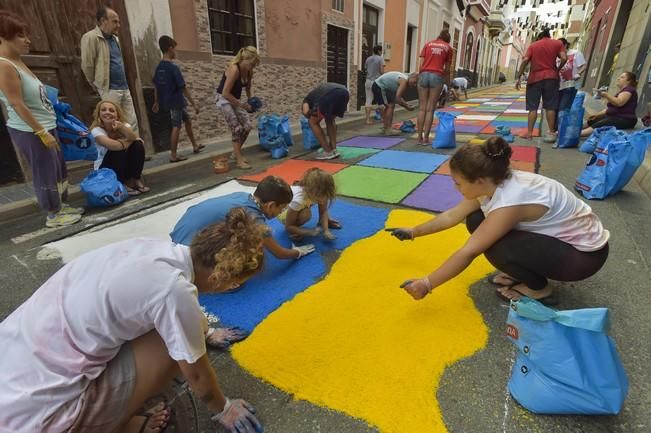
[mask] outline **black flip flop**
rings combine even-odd
[[[500,283],[499,283],[494,279],[500,274],[496,273],[487,277],[486,281],[491,284],[502,287],[507,285]],[[520,283],[520,282],[510,277],[503,277],[506,279],[511,281],[510,287],[511,285],[511,287],[515,285]]]
[[[200,153],[205,147],[206,146],[202,144],[200,145],[195,149],[193,149],[193,153],[196,154]]]
[[[342,226],[340,222],[335,220],[329,220],[328,223],[328,228],[337,230],[342,228]]]

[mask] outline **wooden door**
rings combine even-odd
[[[348,51],[348,30],[336,26],[328,25],[327,30],[327,81],[341,84],[347,87]]]

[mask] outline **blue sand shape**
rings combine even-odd
[[[338,198],[329,209],[330,217],[342,222],[343,229],[332,231],[338,238],[332,241],[327,241],[323,237],[307,238],[300,244],[314,243],[317,251],[296,261],[292,260],[280,260],[265,251],[265,261],[263,271],[242,285],[238,291],[222,294],[200,294],[199,301],[206,311],[219,317],[222,324],[226,326],[237,326],[250,332],[270,314],[286,302],[313,284],[325,274],[326,267],[321,255],[329,251],[342,250],[358,240],[371,236],[383,228],[389,212],[388,209],[357,205]],[[290,247],[291,243],[282,224],[274,219],[270,224],[278,242],[285,247]],[[314,214],[307,227],[315,227],[319,215]]]
[[[413,152],[390,150],[385,150],[374,155],[358,163],[358,165],[391,169],[423,173],[431,173],[434,171],[449,158],[449,156],[440,154],[417,152]]]

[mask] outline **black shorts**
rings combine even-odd
[[[526,111],[537,111],[540,104],[541,96],[543,103],[543,108],[547,110],[557,110],[559,105],[559,80],[553,79],[547,79],[531,83],[527,83],[526,92]]]
[[[382,105],[386,105],[395,103],[396,95],[395,93],[381,88],[380,86],[373,82],[372,88],[373,96],[373,104]]]
[[[617,129],[633,129],[637,122],[637,118],[620,118],[607,115],[603,117],[598,119],[590,120],[587,122],[589,127],[595,128],[607,126],[613,126]]]
[[[342,118],[347,108],[350,96],[348,90],[343,88],[336,88],[321,97],[317,102],[320,115],[327,119],[331,118],[335,116]]]

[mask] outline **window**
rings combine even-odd
[[[466,42],[464,58],[464,63],[465,69],[470,69],[471,67],[472,50],[473,46],[473,35],[472,33],[468,33]]]
[[[207,0],[208,4],[208,12],[213,54],[225,54],[229,55],[234,54],[241,48],[247,46],[256,46],[256,34],[254,0]]]
[[[332,9],[336,10],[340,12],[344,12],[344,0],[332,0]]]

